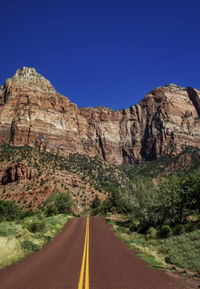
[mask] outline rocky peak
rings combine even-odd
[[[58,152],[65,154],[74,153],[87,154],[90,156],[99,156],[110,163],[121,164],[130,164],[139,162],[143,160],[152,160],[164,155],[175,155],[181,152],[185,146],[191,146],[200,148],[200,91],[192,88],[184,88],[174,84],[170,84],[156,88],[147,94],[138,104],[127,109],[115,111],[105,107],[87,108],[81,108],[79,109],[64,96],[56,92],[49,81],[36,72],[34,68],[29,68],[25,67],[18,70],[14,76],[6,81],[6,83],[0,91],[0,143],[9,143],[16,146],[25,145],[34,146],[42,150]]]
[[[84,110],[96,112],[103,113],[109,113],[113,111],[113,110],[107,107],[101,106],[97,106],[95,107],[82,107],[78,110]]]
[[[172,84],[167,84],[163,86],[160,86],[154,89],[147,94],[146,93],[145,97],[138,103],[142,105],[148,106],[148,108],[153,105],[159,105],[162,103],[163,105],[169,102],[170,101],[172,101],[172,98],[181,100],[183,96],[185,93],[186,91],[186,98],[188,98],[187,93],[187,88],[171,83]]]
[[[176,84],[170,83],[171,84],[167,84],[163,86],[163,88],[167,88],[171,90],[176,90],[180,91],[181,90],[185,90],[185,87],[182,87]]]
[[[16,85],[21,87],[22,86],[27,86],[31,89],[41,90],[55,92],[55,90],[49,81],[43,77],[43,76],[36,72],[37,71],[33,68],[28,67],[24,67],[22,68],[17,70],[16,72],[11,78],[7,79],[6,84],[7,85],[12,85],[10,86]]]

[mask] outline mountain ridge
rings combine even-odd
[[[175,155],[179,153],[187,146],[200,147],[200,91],[191,87],[186,88],[171,84],[156,88],[150,92],[137,104],[121,110],[113,110],[102,106],[94,108],[83,107],[79,108],[66,97],[56,91],[48,80],[31,68],[24,67],[16,72],[14,76],[8,79],[5,84],[0,87],[0,142],[20,146],[27,145],[38,148],[41,150],[58,152],[62,154],[76,153],[87,154],[92,157],[97,155],[110,163],[121,164],[131,164],[156,159],[164,155]]]

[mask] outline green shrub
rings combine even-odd
[[[198,229],[199,226],[200,228],[200,225],[197,223],[192,222],[185,224],[184,228],[185,230],[185,232],[190,232],[194,231]]]
[[[49,216],[57,215],[58,213],[58,211],[56,207],[51,205],[49,206],[47,206],[44,210],[46,215]]]
[[[101,206],[101,202],[97,195],[95,195],[95,197],[92,202],[91,207],[93,209],[95,209]]]
[[[182,224],[186,223],[188,217],[192,215],[199,215],[200,209],[200,177],[198,172],[195,172],[191,174],[182,174],[180,177],[174,176],[169,177],[167,181],[161,184],[158,188],[158,195],[157,208],[160,214],[160,219],[163,224],[166,220],[171,223]]]
[[[31,210],[28,210],[21,212],[21,219],[22,219],[33,216],[38,215],[42,214],[41,213],[41,211],[39,210],[35,210],[29,209]]]
[[[104,213],[101,208],[100,206],[98,207],[97,207],[93,209],[92,208],[91,215],[94,216],[101,214],[105,214]]]
[[[51,242],[52,238],[51,236],[44,236],[45,242],[49,242],[47,243]]]
[[[128,226],[131,232],[132,231],[133,233],[133,231],[137,231],[138,227],[138,222],[134,221],[130,221],[132,222],[129,222]]]
[[[118,232],[123,233],[130,234],[130,232],[128,228],[124,227],[118,227],[117,230]]]
[[[151,227],[147,230],[146,234],[146,238],[149,239],[156,239],[158,234],[158,233],[157,229],[156,229],[152,227]]]
[[[58,194],[54,193],[45,201],[45,211],[48,216],[59,214],[66,214],[71,212],[72,203],[72,199],[71,196],[66,193],[62,193]]]
[[[40,232],[44,230],[46,225],[45,226],[45,222],[34,222],[26,224],[26,228],[32,233]]]
[[[172,234],[172,230],[169,225],[162,225],[158,230],[158,237],[161,238],[167,238]]]
[[[184,233],[185,230],[183,225],[181,224],[177,224],[177,226],[176,224],[172,230],[173,235],[179,235],[183,233]]]
[[[0,200],[0,222],[5,220],[6,221],[11,221],[20,218],[21,214],[21,210],[17,205],[15,202],[4,200]]]
[[[6,237],[12,235],[16,235],[14,234],[18,231],[17,230],[16,226],[10,225],[6,223],[1,223],[0,226],[0,236],[4,236]]]
[[[176,237],[172,237],[165,240],[164,241],[162,247],[162,252],[166,255],[165,259],[167,263],[174,264],[180,267],[194,271],[199,272],[200,270],[200,231],[193,231],[195,232],[180,235]]]
[[[192,174],[181,174],[181,176],[170,176],[167,180],[156,187],[154,186],[149,178],[136,178],[133,183],[129,183],[123,190],[115,190],[107,199],[103,206],[108,211],[115,209],[115,211],[127,215],[130,220],[134,220],[138,225],[133,227],[133,231],[136,230],[141,233],[146,233],[151,226],[155,228],[164,224],[169,224],[173,229],[173,234],[177,235],[182,233],[186,230],[185,225],[188,221],[189,217],[194,216],[199,216],[200,208],[200,177],[199,172],[195,172]],[[167,237],[169,233],[164,232],[162,228],[160,234]],[[192,230],[192,225],[188,225],[188,231]]]
[[[26,251],[36,251],[40,250],[41,247],[39,245],[35,244],[32,242],[28,240],[26,240],[22,242],[21,245],[22,249]]]
[[[95,195],[95,197],[92,202],[91,205],[91,209],[92,209],[91,211],[91,215],[94,216],[100,214],[104,213],[103,212],[101,205],[101,202],[97,195]]]

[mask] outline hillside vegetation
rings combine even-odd
[[[64,225],[71,217],[63,214],[48,216],[42,215],[39,213],[25,218],[20,220],[10,221],[4,221],[0,222],[0,268],[4,267],[18,261],[22,259],[31,253],[40,250],[44,244],[51,241],[61,230]]]
[[[198,148],[190,147],[186,147],[181,153],[175,156],[170,156],[166,155],[156,160],[149,162],[144,162],[140,164],[129,166],[121,166],[122,171],[130,178],[128,179],[133,179],[139,176],[144,177],[148,177],[159,180],[159,179],[167,177],[171,175],[178,175],[183,172],[191,172],[196,170],[200,170],[200,151]]]
[[[120,167],[126,174],[129,180],[124,187],[112,187],[111,191],[106,199],[103,203],[96,198],[93,202],[91,208],[93,215],[98,214],[109,215],[109,220],[121,238],[133,248],[142,252],[141,257],[155,268],[169,268],[173,269],[182,268],[184,273],[186,269],[197,277],[200,271],[200,244],[199,240],[200,234],[200,171],[199,150],[188,148],[185,152],[171,159],[166,157],[156,161],[128,167]],[[120,214],[118,218],[112,217],[116,215]]]
[[[44,244],[51,241],[57,234],[72,215],[72,199],[68,194],[64,193],[57,194],[53,193],[45,202],[40,210],[31,211],[33,210],[22,211],[15,202],[4,200],[0,200],[0,268],[4,267],[20,260],[32,252],[40,250]]]
[[[109,164],[97,157],[92,158],[85,155],[73,154],[66,156],[39,151],[30,147],[14,147],[7,145],[0,145],[0,174],[1,178],[0,193],[0,211],[2,228],[0,234],[4,239],[7,231],[16,233],[15,227],[21,229],[28,226],[23,224],[32,223],[25,218],[36,218],[30,226],[31,230],[46,230],[46,225],[40,225],[47,219],[63,213],[68,214],[86,212],[93,215],[100,214],[106,216],[111,215],[110,221],[124,241],[128,242],[130,246],[143,252],[142,258],[158,267],[164,267],[168,264],[188,270],[197,274],[200,270],[199,257],[200,201],[200,153],[198,149],[188,147],[180,155],[172,157],[166,156],[155,161],[128,166],[118,166]],[[35,244],[32,248],[43,243],[28,240]],[[121,214],[117,220],[112,218],[117,214]],[[31,174],[23,173],[31,170]],[[35,217],[35,209],[39,212]],[[22,243],[27,240],[23,236]],[[37,218],[42,218],[42,223]],[[25,247],[30,245],[25,242]],[[181,258],[181,252],[185,253]],[[18,221],[20,226],[16,225]]]
[[[6,199],[13,200],[17,202],[19,206],[25,209],[36,209],[54,192],[66,192],[70,194],[74,201],[74,211],[80,211],[83,207],[89,207],[96,194],[102,200],[104,200],[110,187],[113,185],[122,186],[127,181],[126,175],[117,168],[116,166],[108,164],[97,157],[91,158],[85,155],[74,154],[67,156],[62,156],[58,154],[54,154],[38,151],[30,147],[14,147],[6,145],[0,145],[0,169],[3,173],[7,172],[7,182],[0,186],[1,198]],[[15,180],[9,179],[11,169],[19,164],[23,164],[28,169],[34,170],[35,177],[29,179],[22,176]]]
[[[197,229],[191,232],[190,230],[175,235],[171,235],[167,237],[158,237],[156,234],[156,230],[151,229],[148,234],[142,234],[132,230],[122,223],[126,223],[126,219],[123,215],[119,215],[115,216],[107,215],[107,219],[108,223],[112,225],[115,232],[120,237],[123,242],[130,246],[130,248],[137,251],[139,256],[153,268],[156,269],[175,271],[181,273],[187,274],[199,278],[200,262],[200,230]]]

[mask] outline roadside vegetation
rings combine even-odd
[[[96,197],[91,206],[92,215],[101,214],[105,216],[110,216],[109,220],[120,237],[125,242],[129,244],[131,248],[139,250],[141,257],[155,268],[182,268],[182,271],[187,270],[197,276],[200,271],[200,175],[198,171],[194,171],[190,173],[182,173],[177,176],[170,176],[163,182],[155,186],[150,178],[136,178],[134,182],[130,183],[124,188],[113,187],[106,200],[102,203]],[[113,216],[120,214],[120,218],[115,219]]]
[[[31,210],[23,212],[14,202],[0,200],[0,269],[22,259],[31,253],[40,250],[45,243],[49,242],[60,232],[67,221],[72,217],[72,213],[71,209],[72,203],[70,196],[64,193],[60,194],[53,194],[46,200],[44,207],[39,210],[31,211]]]
[[[42,152],[29,146],[17,147],[1,144],[0,149],[0,167],[4,168],[10,165],[22,162],[35,169],[37,173],[36,179],[23,181],[20,190],[24,193],[16,203],[0,200],[0,254],[4,254],[4,257],[0,255],[0,265],[9,264],[38,249],[52,238],[57,233],[56,229],[58,224],[60,230],[67,219],[78,206],[86,214],[106,216],[109,220],[120,237],[134,249],[138,250],[141,257],[155,268],[175,268],[179,270],[191,272],[198,275],[200,271],[200,240],[200,150],[187,146],[183,152],[176,156],[164,156],[157,160],[129,166],[118,166],[109,164],[98,157],[90,157],[86,155],[74,154],[64,156],[57,152]],[[71,185],[77,189],[77,194],[73,195],[66,183],[63,182],[64,176],[69,174],[79,176],[79,182]],[[9,183],[1,187],[2,197],[11,199],[15,192],[14,186]],[[44,197],[37,210],[32,212],[34,199],[41,195],[40,188],[43,188]],[[32,201],[26,200],[27,192],[33,195]],[[63,175],[63,179],[54,178],[59,171]],[[81,180],[85,183],[90,185],[89,189],[81,184]],[[74,204],[80,196],[81,200],[78,205]],[[39,193],[34,195],[38,189]],[[12,247],[16,249],[8,249]]]
[[[172,236],[167,238],[159,238],[155,236],[150,237],[145,234],[138,233],[133,231],[126,227],[122,224],[128,220],[122,215],[112,216],[108,214],[106,217],[107,222],[111,225],[116,233],[123,242],[130,246],[130,248],[138,252],[138,255],[154,269],[166,270],[175,271],[181,273],[187,274],[192,276],[199,277],[200,261],[200,230],[196,230],[192,232],[186,232],[179,235]]]

